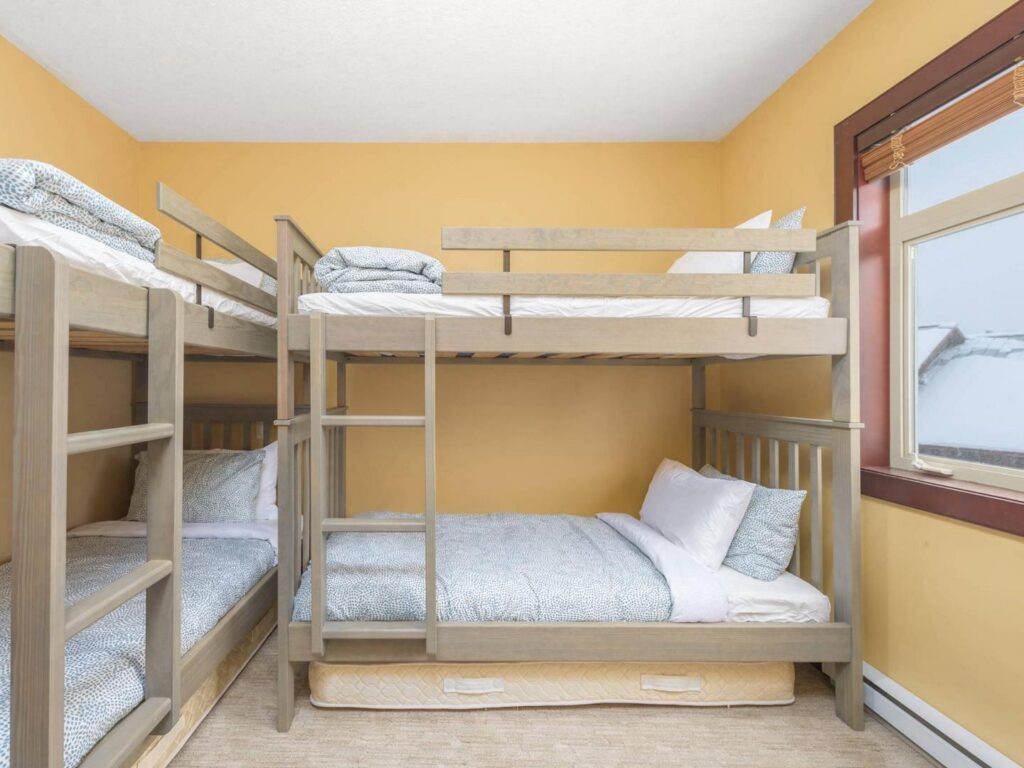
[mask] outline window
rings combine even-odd
[[[896,468],[920,471],[1024,491],[1024,110],[1017,110],[912,162],[891,177],[890,198],[891,266],[891,431],[890,463]]]

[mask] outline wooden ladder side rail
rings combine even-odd
[[[66,545],[69,306],[68,271],[65,261],[42,247],[16,247],[16,327],[14,400],[11,700],[11,768],[63,768],[65,643],[65,567]]]
[[[149,291],[148,419],[152,422],[173,424],[173,435],[170,439],[150,442],[148,446],[147,559],[171,561],[171,574],[146,590],[146,665],[145,688],[147,699],[161,698],[169,700],[169,711],[154,729],[154,733],[167,733],[177,721],[181,704],[181,561],[183,478],[184,327],[184,302],[180,295],[168,290]]]

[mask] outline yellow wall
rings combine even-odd
[[[379,242],[438,254],[442,225],[704,226],[735,223],[771,205],[778,213],[807,204],[809,227],[832,223],[832,126],[1009,5],[1008,0],[878,0],[720,144],[570,145],[380,145],[138,144],[0,38],[7,111],[0,125],[0,155],[25,155],[55,162],[163,227],[170,241],[187,248],[191,241],[153,210],[153,183],[164,180],[271,254],[274,241],[271,214],[291,212],[322,246]],[[440,507],[456,511],[515,510],[584,513],[637,507],[653,465],[665,454],[687,459],[689,375],[675,369],[499,369],[484,367],[440,369],[439,408]],[[870,663],[1021,763],[1024,749],[1016,719],[1024,676],[1020,647],[1024,632],[1024,542],[1013,537],[866,499],[863,507],[866,653]],[[826,415],[829,399],[826,363],[762,362],[724,368],[712,376],[710,393],[730,409]],[[415,509],[421,504],[421,449],[415,435],[356,434],[351,442],[352,507]],[[97,427],[127,421],[128,373],[122,363],[81,360],[73,365],[72,428]],[[357,412],[417,412],[421,387],[417,368],[357,367],[351,375],[351,400]],[[73,518],[117,516],[124,508],[124,457],[73,466]],[[274,397],[269,367],[190,366],[187,389],[195,400],[236,399],[265,403]],[[0,557],[8,556],[9,443],[0,440]],[[668,256],[608,257],[586,263],[588,269],[654,270],[666,267]],[[519,257],[516,268],[581,269],[580,257]],[[498,258],[445,253],[444,260],[454,269],[495,268]],[[11,355],[0,353],[0,399],[10,403]],[[0,411],[0,433],[10,433],[10,406]],[[881,44],[898,29],[898,44]]]
[[[0,36],[0,80],[5,109],[0,124],[0,157],[25,157],[50,162],[70,172],[129,208],[137,208],[140,144]],[[129,423],[130,372],[128,363],[77,358],[71,362],[70,419],[71,430],[95,429]],[[69,468],[69,526],[116,516],[127,504],[128,453],[124,450],[74,457]],[[0,563],[10,558],[11,470],[11,439],[0,440]],[[13,353],[0,351],[0,435],[9,436],[13,434]]]
[[[1024,739],[1020,726],[1020,692],[1024,682],[1024,588],[1024,540],[865,498],[863,507],[865,651],[868,662],[1018,762],[1024,762]],[[833,223],[833,126],[1010,5],[1006,0],[931,0],[877,0],[722,142],[722,220],[740,219],[755,209],[773,206],[778,214],[802,205],[808,206],[806,226],[821,227]],[[829,383],[827,363],[766,362],[722,368],[720,386],[723,408],[820,416],[829,414]]]
[[[450,269],[496,269],[501,254],[440,253],[440,232],[443,225],[686,226],[718,224],[719,160],[716,144],[525,145],[346,145],[144,144],[142,154],[141,190],[144,214],[157,221],[150,190],[159,178],[269,253],[274,253],[273,213],[290,212],[323,249],[340,244],[380,244],[417,249],[442,258]],[[637,511],[654,468],[665,455],[686,459],[689,454],[689,374],[681,368],[506,368],[441,366],[438,381],[439,508],[447,512],[508,510],[589,514],[604,510]],[[422,508],[422,442],[420,434],[362,430],[350,436],[351,510]],[[417,366],[351,366],[350,404],[361,413],[422,413],[422,372]],[[516,255],[516,269],[640,271],[666,269],[670,255]],[[212,377],[199,375],[190,367],[191,388],[207,399],[254,386],[274,394],[269,372]],[[187,233],[167,225],[166,238],[191,248]]]

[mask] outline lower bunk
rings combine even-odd
[[[224,538],[214,526],[182,541],[182,592],[181,633],[183,713],[205,715],[233,677],[255,650],[272,629],[277,552],[265,526],[254,526],[248,538]],[[141,593],[68,640],[65,653],[64,740],[64,765],[108,764],[114,745],[105,744],[104,737],[145,699],[145,646],[146,598]],[[146,562],[145,524],[115,521],[84,526],[71,532],[68,538],[65,599],[68,605],[81,601]],[[0,766],[10,765],[11,645],[11,563],[0,565],[0,730]],[[157,751],[155,738],[146,745],[146,765],[164,765],[183,743],[179,740],[170,753],[165,755],[177,732],[194,728],[187,714],[171,732],[158,740],[165,745]],[[230,536],[246,536],[244,532],[235,530]],[[158,762],[153,759],[159,753],[164,758]]]
[[[676,644],[674,634],[728,627],[812,629],[830,627],[831,601],[813,585],[786,571],[771,580],[756,579],[725,565],[714,571],[702,567],[680,568],[677,548],[646,525],[624,515],[579,516],[504,514],[436,516],[438,660],[422,657],[423,646],[400,638],[400,629],[425,620],[424,533],[335,532],[327,538],[325,552],[325,632],[341,641],[328,644],[324,658],[313,657],[309,669],[311,702],[320,707],[382,709],[462,709],[614,703],[705,706],[780,705],[794,701],[794,668],[792,659],[727,662],[687,660],[684,643]],[[308,645],[313,572],[305,570],[295,597],[290,634],[296,652]],[[419,522],[422,516],[382,512],[356,516],[353,521]],[[389,626],[397,630],[395,640],[379,639]],[[752,653],[773,654],[768,644]]]

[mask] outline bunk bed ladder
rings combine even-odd
[[[345,408],[338,409],[342,413],[330,413],[326,406],[326,323],[324,315],[317,313],[310,316],[310,376],[311,498],[310,526],[311,536],[311,649],[314,656],[324,656],[326,640],[338,639],[357,640],[424,640],[428,656],[437,656],[436,562],[436,342],[435,317],[427,315],[424,320],[424,412],[422,416],[350,415]],[[370,520],[340,517],[329,518],[326,513],[330,503],[329,494],[331,472],[328,462],[326,430],[351,427],[411,427],[424,429],[425,495],[423,520]],[[326,614],[326,541],[329,534],[342,532],[397,533],[423,533],[425,550],[425,621],[328,621]]]
[[[178,719],[180,679],[180,562],[182,457],[180,448],[184,365],[184,311],[181,297],[168,290],[149,291],[149,339],[150,423],[77,433],[68,433],[69,270],[63,259],[40,248],[18,248],[13,502],[13,581],[11,691],[11,766],[55,768],[64,764],[65,642],[139,594],[146,594],[145,700],[92,748],[81,764],[86,767],[120,765],[134,757],[147,735],[167,732]],[[65,607],[65,577],[68,456],[147,442],[150,458],[146,562],[76,604]]]

